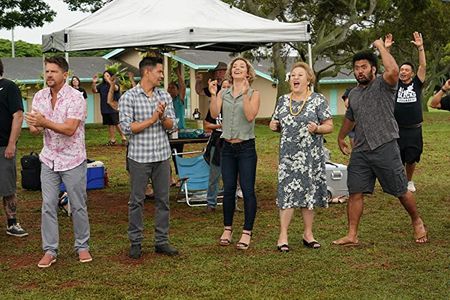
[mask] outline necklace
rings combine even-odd
[[[308,91],[302,105],[301,105],[300,109],[296,112],[293,111],[292,104],[292,97],[293,93],[290,94],[289,110],[290,110],[291,115],[296,116],[300,114],[304,107],[306,103],[309,96],[310,96],[310,92]]]

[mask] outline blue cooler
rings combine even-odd
[[[103,189],[105,185],[105,170],[103,162],[99,161],[94,161],[92,162],[87,164],[87,190],[98,189]],[[60,188],[61,192],[65,192],[66,190],[64,183],[61,183]]]

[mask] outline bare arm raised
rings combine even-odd
[[[425,81],[426,71],[426,59],[424,47],[423,43],[422,34],[418,32],[414,32],[413,34],[414,40],[410,42],[412,43],[416,46],[418,51],[419,65],[417,72],[417,77],[421,80],[419,81],[423,82]]]
[[[374,41],[373,45],[380,53],[385,70],[383,74],[383,78],[389,85],[393,86],[397,84],[399,77],[399,69],[397,64],[394,58],[393,57],[385,47],[384,42],[381,38],[375,41]]]

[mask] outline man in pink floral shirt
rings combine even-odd
[[[80,262],[87,262],[92,261],[88,244],[90,236],[90,229],[86,203],[87,199],[86,188],[86,157],[84,124],[86,108],[86,102],[80,92],[66,84],[69,66],[63,57],[54,57],[45,59],[45,75],[47,87],[37,92],[33,99],[32,112],[26,114],[26,119],[32,134],[44,133],[44,145],[40,155],[42,166],[41,177],[43,202],[41,227],[42,243],[45,254],[38,264],[39,268],[45,268],[56,262],[59,240],[57,216],[58,208],[58,197],[61,181],[65,183],[72,210],[72,216],[75,239],[74,247],[78,253]]]

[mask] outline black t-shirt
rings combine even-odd
[[[81,87],[80,86],[77,90],[83,94],[83,98],[86,99],[87,99],[87,93],[85,89]]]
[[[109,84],[105,82],[100,83],[102,84],[97,85],[97,90],[100,95],[100,100],[101,100],[100,104],[101,112],[102,114],[106,114],[117,113],[117,111],[113,109],[110,105],[107,104],[107,98],[109,90]],[[113,98],[116,102],[120,99],[121,93],[120,95],[120,90],[114,92]]]
[[[222,117],[221,112],[216,119],[212,118],[210,111],[209,109],[208,112],[205,118],[205,122],[206,121],[212,124],[216,124],[217,125],[222,124]],[[222,132],[222,130],[220,129],[214,129],[213,132]]]
[[[394,113],[395,118],[399,126],[404,125],[409,125],[418,124],[423,121],[422,110],[422,104],[421,100],[422,88],[423,84],[416,75],[409,84],[405,84],[400,81],[399,80]]]
[[[440,109],[442,110],[446,110],[450,111],[450,95],[448,95],[442,98],[440,104],[441,102],[441,106]]]
[[[21,94],[19,89],[15,83],[7,79],[2,78],[4,79],[0,79],[0,146],[3,147],[7,146],[11,132],[12,122],[13,118],[13,114],[20,110],[23,111],[23,107]]]

